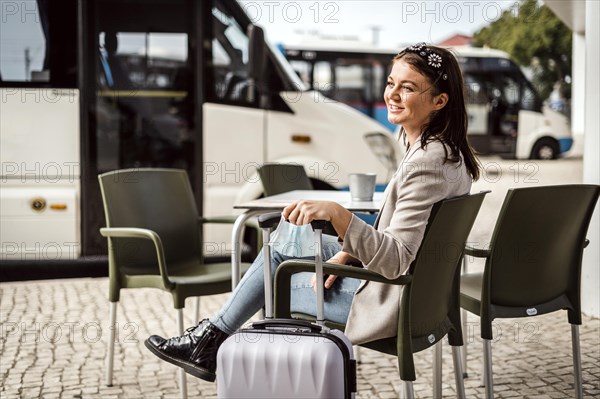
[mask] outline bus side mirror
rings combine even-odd
[[[262,86],[264,83],[264,77],[266,66],[267,58],[265,41],[263,29],[255,25],[250,24],[248,28],[249,45],[248,75],[249,79],[248,102],[254,102],[256,89],[257,84]]]

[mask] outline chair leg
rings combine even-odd
[[[576,398],[581,399],[583,398],[582,379],[582,370],[581,359],[580,346],[579,329],[579,325],[571,324],[572,348],[573,354],[574,374],[574,378]]]
[[[402,396],[406,399],[414,399],[413,381],[403,381],[403,390],[404,396]]]
[[[454,370],[456,385],[457,397],[460,399],[465,399],[466,397],[465,392],[464,381],[463,377],[465,373],[463,371],[461,361],[461,352],[459,346],[452,346],[453,361],[454,365]]]
[[[493,382],[492,363],[491,340],[483,339],[483,345],[484,369],[485,395],[486,399],[491,399],[494,397],[493,390]]]
[[[180,393],[182,399],[187,399],[187,386],[186,375],[185,370],[181,369],[179,370],[180,376]],[[183,313],[183,309],[177,309],[177,319],[178,331],[178,335],[183,335],[184,331]]]
[[[442,398],[442,339],[434,345],[434,349],[433,356],[434,356],[433,363],[433,398]]]
[[[463,339],[464,343],[463,344],[462,351],[463,363],[462,361],[463,369],[463,377],[466,378],[468,377],[467,358],[467,346],[469,337],[468,332],[467,320],[468,312],[463,308],[461,311],[462,325]],[[463,254],[463,259],[462,274],[466,274],[468,270],[467,256]]]
[[[109,337],[107,353],[106,362],[106,386],[112,386],[114,359],[115,338],[116,328],[116,322],[117,302],[109,302]]]
[[[199,296],[197,296],[195,301],[194,308],[194,318],[195,324],[198,324],[200,321],[200,301],[201,297]]]
[[[468,326],[467,323],[468,312],[464,308],[461,311],[462,325],[463,339],[462,354],[463,378],[468,378],[467,361],[467,348],[469,340]]]

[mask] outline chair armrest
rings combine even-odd
[[[290,318],[290,300],[291,278],[293,274],[304,272],[315,272],[315,262],[306,260],[289,260],[282,263],[276,270],[274,287],[275,297],[275,304],[274,309],[276,318]],[[323,269],[325,274],[330,274],[342,277],[351,277],[359,279],[395,285],[408,285],[411,281],[413,276],[407,275],[403,275],[396,279],[390,280],[375,272],[363,268],[324,262]]]
[[[172,289],[175,285],[169,280],[162,242],[158,234],[152,230],[140,228],[125,228],[121,227],[117,228],[105,228],[100,229],[101,235],[108,238],[133,238],[144,239],[152,241],[155,247],[159,269],[165,288]]]
[[[468,246],[465,246],[464,255],[467,255],[480,258],[487,258],[490,254],[490,250],[488,249],[480,249]]]

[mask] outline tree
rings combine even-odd
[[[476,46],[487,46],[505,51],[520,65],[531,69],[533,73],[533,83],[540,93],[542,99],[547,99],[556,83],[560,84],[562,95],[569,100],[571,96],[572,34],[570,29],[560,21],[550,9],[535,0],[523,0],[504,11],[500,18],[477,32],[474,36]]]

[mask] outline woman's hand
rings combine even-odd
[[[340,251],[326,261],[329,263],[343,264],[344,265],[353,259],[349,254],[343,251]],[[326,279],[323,286],[327,289],[331,287],[337,278],[339,276],[333,275],[329,275],[327,279]],[[311,285],[316,293],[316,274],[313,274],[311,281]]]
[[[336,202],[325,201],[301,200],[295,202],[284,208],[282,213],[283,217],[291,223],[297,225],[304,225],[316,220],[321,220],[330,221],[338,234],[342,239],[344,238],[347,228],[352,218],[352,214],[347,210]]]
[[[333,215],[336,211],[335,207],[339,207],[338,203],[327,201],[300,200],[295,202],[284,208],[282,214],[286,220],[295,225],[304,225],[309,223],[314,220],[322,220],[331,221]]]

